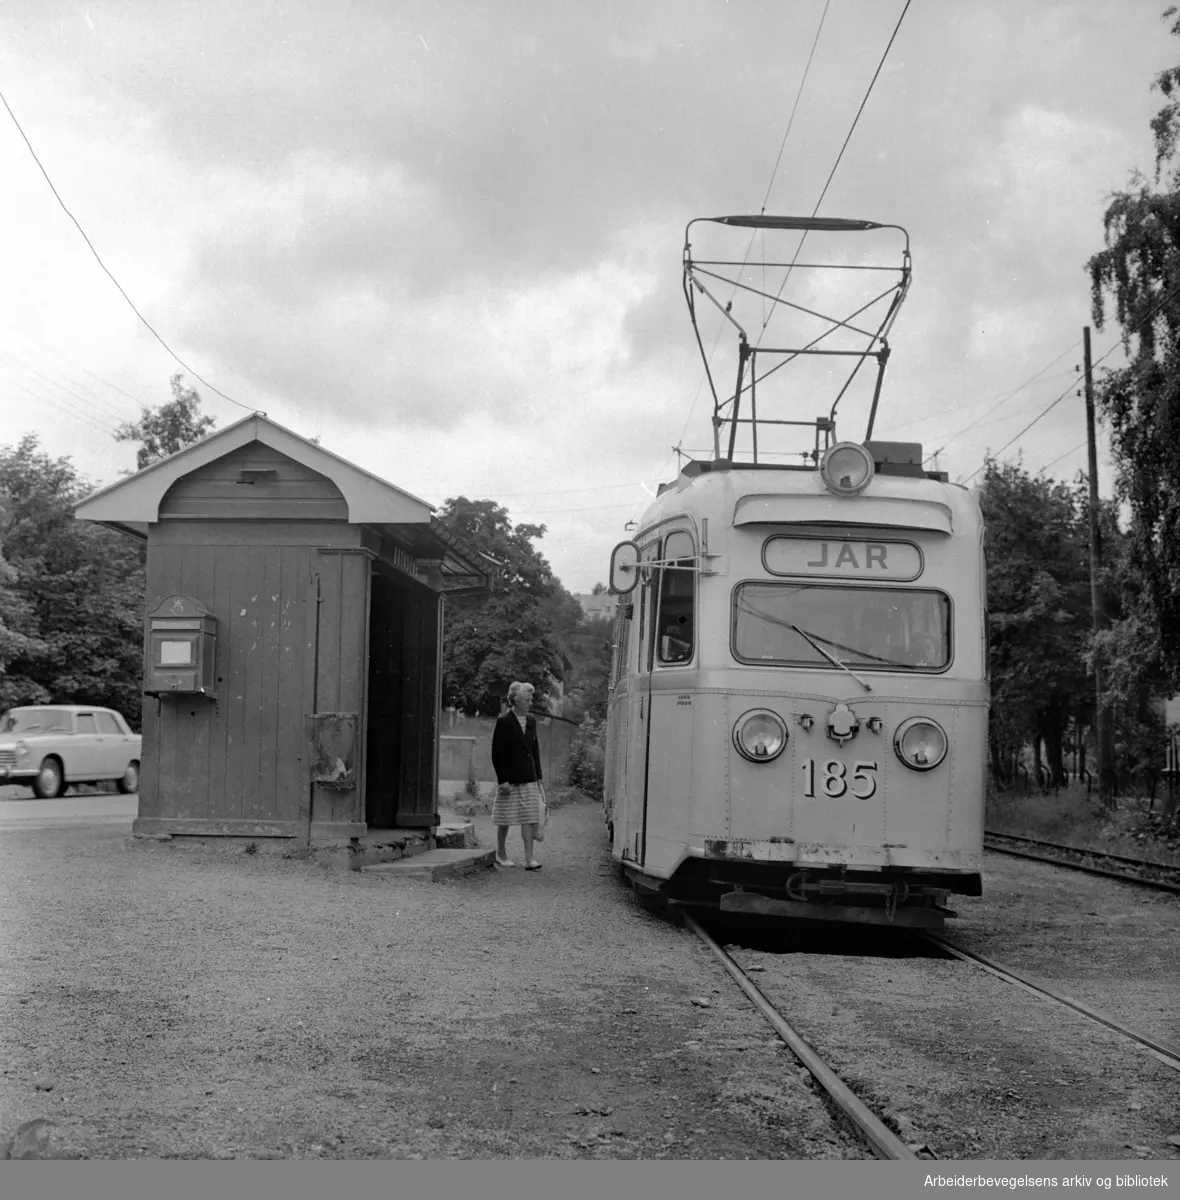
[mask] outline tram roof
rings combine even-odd
[[[937,473],[876,473],[864,491],[855,496],[839,496],[827,489],[816,466],[746,464],[717,460],[688,462],[675,481],[661,485],[659,494],[640,519],[637,532],[681,513],[718,520],[726,525],[878,526],[899,529],[919,529],[950,534],[970,533],[979,527],[982,519],[977,502],[969,490]]]

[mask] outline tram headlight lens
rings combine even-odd
[[[875,467],[872,455],[864,446],[853,442],[840,442],[830,447],[821,459],[820,474],[825,486],[831,491],[841,495],[855,495],[865,488],[873,476]]]
[[[757,709],[743,714],[735,724],[733,735],[735,747],[747,760],[760,763],[772,761],[781,754],[787,743],[786,725],[778,715],[769,710]]]
[[[935,721],[921,716],[903,722],[895,734],[894,745],[897,755],[905,765],[915,770],[924,771],[932,769],[940,764],[946,756],[949,745],[944,731]]]

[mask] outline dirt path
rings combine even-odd
[[[695,938],[641,911],[611,872],[597,805],[578,805],[554,811],[542,872],[492,872],[445,884],[400,883],[269,857],[135,843],[103,826],[24,832],[6,827],[0,840],[3,982],[0,986],[0,1131],[41,1116],[53,1121],[60,1149],[92,1157],[180,1156],[771,1158],[860,1156],[856,1143],[836,1128],[772,1033],[747,1005],[735,1004]]]
[[[0,1134],[38,1116],[52,1121],[56,1150],[91,1157],[829,1158],[867,1155],[831,1118],[795,1061],[692,935],[642,911],[611,869],[597,804],[555,809],[541,872],[497,871],[442,884],[402,883],[264,855],[132,842],[117,821],[0,830],[0,1053]],[[782,992],[862,1093],[889,1110],[905,1133],[945,1154],[1135,1157],[1141,1144],[1160,1157],[1176,1120],[1180,1075],[963,965],[909,957],[902,962],[834,943],[770,963],[761,979]],[[1180,903],[1143,902],[1120,885],[989,857],[985,899],[958,902],[962,941],[1059,981],[1165,1037],[1176,1037]],[[486,817],[475,819],[484,844],[492,844]]]

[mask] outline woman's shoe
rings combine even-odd
[[[543,867],[541,863],[535,861],[530,863],[526,863],[525,870],[532,871],[539,870]]]
[[[514,861],[502,857],[498,854],[495,855],[495,865],[506,868],[510,868],[515,866]]]

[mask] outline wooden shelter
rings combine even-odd
[[[256,413],[90,496],[76,508],[77,518],[97,521],[147,541],[145,692],[139,809],[134,832],[339,840],[391,829],[432,830],[437,824],[437,781],[443,596],[489,586],[487,561],[444,530],[429,505]]]

